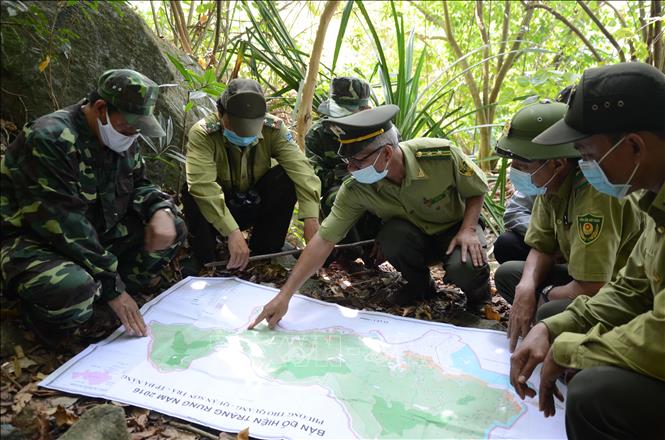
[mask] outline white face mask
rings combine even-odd
[[[106,113],[107,124],[105,126],[98,117],[97,121],[99,133],[99,135],[101,142],[116,153],[121,153],[129,149],[139,136],[138,133],[130,136],[124,135],[113,128],[107,110]]]

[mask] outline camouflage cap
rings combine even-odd
[[[503,133],[497,142],[496,152],[499,156],[529,161],[560,158],[575,158],[580,157],[580,153],[575,149],[572,143],[545,146],[533,143],[532,139],[557,122],[566,112],[566,104],[547,100],[529,105],[519,110],[506,125]]]
[[[157,84],[142,74],[133,70],[125,69],[113,69],[105,72],[99,77],[97,91],[103,99],[118,109],[126,119],[129,124],[141,132],[144,136],[155,137],[165,136],[165,132],[153,114],[160,89]]]
[[[331,83],[330,94],[330,99],[326,100],[320,104],[317,110],[318,112],[327,116],[338,117],[347,116],[360,110],[360,107],[369,105],[370,87],[368,82],[362,79],[355,77],[334,77]]]

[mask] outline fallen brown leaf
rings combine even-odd
[[[141,432],[132,433],[129,438],[132,440],[141,440],[146,439],[153,436],[161,434],[164,430],[164,428],[162,427],[153,427],[149,429]]]
[[[249,427],[248,427],[238,432],[237,436],[237,440],[249,440]]]
[[[37,389],[37,383],[30,383],[17,392],[14,398],[14,402],[12,406],[12,411],[16,414],[20,413],[23,408],[30,402],[32,398],[34,393]]]
[[[39,436],[37,440],[51,440],[52,438],[50,432],[51,431],[48,416],[44,413],[40,412],[35,419],[35,423],[37,427],[37,432]]]
[[[64,408],[62,405],[58,405],[54,415],[55,417],[56,427],[60,428],[64,426],[68,427],[74,424],[79,418],[73,413]]]
[[[484,309],[484,315],[486,319],[490,320],[499,321],[501,320],[501,316],[491,305],[487,304],[485,304]]]

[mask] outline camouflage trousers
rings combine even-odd
[[[74,328],[91,318],[93,309],[93,303],[100,298],[101,291],[100,284],[86,269],[33,236],[21,235],[3,240],[1,248],[0,265],[3,281],[3,290],[11,297],[17,297],[21,300],[22,313],[32,324],[49,328],[61,329]],[[130,214],[115,227],[127,231],[127,235],[107,241],[100,237],[103,246],[118,258],[117,271],[130,293],[150,284],[165,265],[169,263],[186,238],[186,228],[182,219],[176,216],[176,225],[177,237],[171,246],[161,251],[147,252],[144,248],[144,232],[145,226],[135,214]]]

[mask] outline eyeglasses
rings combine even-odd
[[[350,165],[351,165],[357,168],[361,168],[363,162],[373,155],[377,152],[381,150],[385,147],[389,145],[390,144],[386,144],[379,147],[372,151],[366,155],[359,159],[358,159],[351,157],[342,157],[341,159],[345,164]]]

